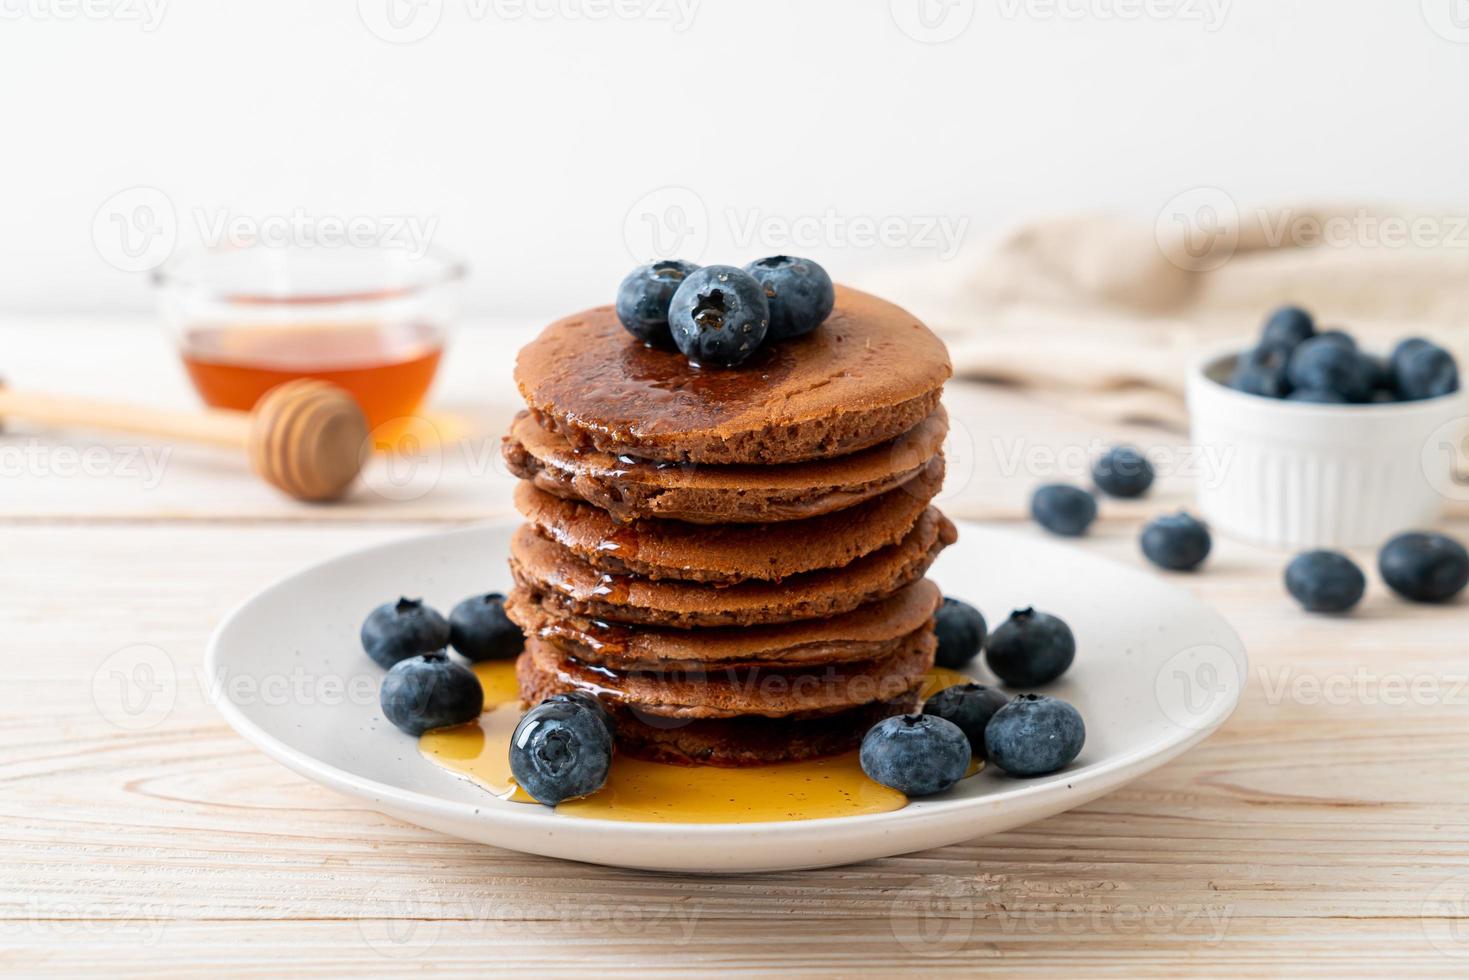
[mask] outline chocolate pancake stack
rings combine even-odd
[[[625,332],[609,306],[554,323],[519,354],[515,379],[530,409],[518,416],[505,440],[504,455],[517,477],[516,505],[528,520],[511,542],[514,588],[506,609],[528,636],[518,667],[522,697],[530,702],[577,688],[598,694],[617,717],[618,749],[634,756],[675,763],[738,766],[815,757],[853,748],[877,719],[913,708],[935,650],[931,619],[941,594],[923,575],[956,530],[930,503],[942,485],[947,421],[938,399],[951,368],[943,344],[910,314],[872,296],[838,287],[834,313],[810,335],[764,347],[738,369],[698,369],[676,351],[649,348]]]

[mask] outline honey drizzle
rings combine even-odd
[[[856,750],[835,757],[746,768],[688,767],[649,762],[619,755],[604,787],[592,797],[560,803],[555,812],[566,816],[628,821],[707,823],[788,821],[887,812],[901,808],[909,802],[903,794],[870,780],[862,771]],[[476,722],[427,732],[420,739],[420,751],[434,763],[467,778],[502,799],[533,804],[534,800],[515,784],[508,762],[509,742],[521,714],[514,660],[480,663],[473,667],[485,691],[486,710]],[[965,674],[935,667],[924,681],[923,698],[947,686],[971,681]],[[979,772],[983,763],[973,761],[965,777]]]

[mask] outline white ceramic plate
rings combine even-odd
[[[823,867],[927,849],[1002,831],[1081,805],[1169,761],[1219,726],[1236,705],[1246,671],[1245,651],[1223,618],[1160,575],[1115,564],[1071,546],[960,524],[960,542],[945,552],[931,574],[947,593],[977,604],[994,627],[1015,608],[1030,605],[1066,618],[1079,640],[1073,669],[1045,691],[1073,702],[1085,718],[1088,739],[1080,757],[1061,774],[1020,781],[992,771],[964,780],[950,792],[889,813],[780,823],[732,824],[633,823],[557,815],[548,808],[503,801],[421,757],[415,741],[382,719],[376,702],[381,671],[363,655],[358,640],[359,623],[373,606],[401,594],[421,596],[445,612],[463,596],[508,586],[507,549],[513,522],[406,539],[335,558],[295,574],[248,599],[217,628],[205,657],[210,682],[226,720],[256,746],[302,775],[369,802],[383,812],[454,836],[525,852],[616,866],[676,871],[745,872]]]

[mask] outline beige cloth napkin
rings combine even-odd
[[[1100,214],[1064,217],[1035,222],[1007,236],[936,320],[950,347],[958,377],[1036,386],[1064,404],[1100,418],[1184,427],[1183,379],[1189,364],[1212,349],[1251,344],[1267,312],[1288,301],[1312,310],[1321,325],[1347,328],[1366,348],[1386,351],[1400,337],[1422,333],[1453,349],[1464,364],[1469,338],[1469,217],[1420,209],[1351,206],[1243,209],[1223,223],[1215,210],[1149,224]]]

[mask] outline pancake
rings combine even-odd
[[[547,641],[531,637],[523,654],[534,663],[533,682],[584,691],[666,718],[727,718],[748,715],[779,717],[819,715],[898,697],[918,687],[933,662],[936,641],[931,627],[926,624],[903,639],[893,654],[880,660],[792,668],[769,665],[746,667],[717,667],[706,670],[661,669],[654,671],[620,671],[582,663]],[[522,699],[534,704],[553,692],[522,688]]]
[[[904,538],[942,486],[944,471],[943,456],[935,456],[919,475],[897,488],[854,507],[818,517],[778,524],[698,525],[666,520],[648,520],[620,523],[596,506],[553,496],[523,481],[514,491],[515,506],[541,533],[589,564],[610,574],[729,584],[751,579],[775,581],[818,569],[844,567],[856,559]]]
[[[680,720],[660,718],[635,709],[613,705],[610,709],[616,719],[618,752],[635,758],[675,765],[739,768],[825,757],[857,749],[869,728],[888,716],[915,711],[919,698],[916,690],[889,702],[878,702],[838,713],[795,721],[789,719],[746,716],[727,719]]]
[[[518,354],[514,377],[522,395],[542,426],[563,436],[572,447],[672,462],[777,464],[845,455],[891,440],[932,414],[952,369],[943,343],[909,313],[876,297],[838,286],[834,311],[823,325],[804,337],[763,345],[744,365],[733,369],[694,368],[679,351],[646,346],[624,331],[611,306],[598,307],[553,323]]]
[[[702,524],[772,522],[810,518],[856,505],[912,479],[939,453],[948,429],[948,417],[941,406],[913,428],[886,443],[840,458],[772,466],[744,465],[709,466],[660,464],[588,449],[576,450],[563,438],[542,428],[528,412],[518,414],[501,450],[511,473],[548,493],[593,504],[620,520],[659,518]]]
[[[922,577],[942,549],[957,540],[957,530],[936,508],[927,508],[903,540],[858,559],[845,567],[804,573],[778,583],[751,581],[719,587],[704,584],[610,575],[579,559],[575,554],[539,534],[532,525],[523,525],[512,537],[510,563],[513,579],[550,613],[558,617],[579,616],[603,621],[689,628],[709,626],[745,626],[835,616],[892,593]]]
[[[626,627],[579,617],[554,617],[522,588],[513,589],[505,602],[506,613],[528,636],[544,639],[582,662],[620,669],[686,667],[701,664],[723,667],[756,664],[816,665],[883,658],[892,655],[906,636],[928,624],[941,601],[940,591],[930,580],[924,579],[842,616],[777,625],[693,631],[650,627]]]

